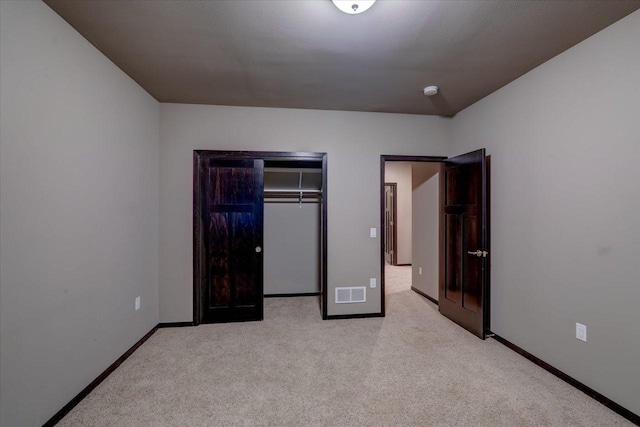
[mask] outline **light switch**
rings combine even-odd
[[[582,341],[587,342],[587,329],[586,325],[578,323],[576,323],[576,337],[577,339]]]
[[[376,238],[377,236],[377,229],[375,228],[370,228],[370,237],[372,238]]]
[[[375,278],[370,278],[370,288],[376,288],[377,286],[377,279]]]

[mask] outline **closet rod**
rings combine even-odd
[[[293,204],[300,204],[300,201],[296,200],[265,200],[264,203]],[[304,204],[322,204],[321,200],[305,200],[303,199],[301,203]]]
[[[280,194],[282,195],[274,194],[265,194],[264,197],[266,199],[279,199],[277,198],[286,199],[293,199],[298,200],[300,199],[299,195],[293,194]],[[316,200],[320,200],[323,198],[319,195],[303,195],[302,199],[305,200],[313,199]]]

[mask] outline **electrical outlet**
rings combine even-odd
[[[135,309],[136,311],[140,309],[141,303],[141,297],[139,296],[135,298]]]
[[[424,274],[422,272],[422,267],[418,267],[418,274],[420,275]]]
[[[370,278],[370,288],[376,288],[377,286],[377,279],[375,278]]]
[[[577,339],[582,341],[587,342],[587,329],[586,325],[578,323],[576,323],[576,337]]]

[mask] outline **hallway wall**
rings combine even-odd
[[[423,163],[415,162],[412,166],[412,218],[413,228],[412,251],[413,255],[412,274],[412,286],[436,300],[438,299],[439,261],[439,173],[440,163]],[[422,274],[419,273],[422,267]]]

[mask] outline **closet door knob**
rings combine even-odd
[[[255,249],[256,252],[259,253],[263,250],[262,249],[260,246],[257,246]]]

